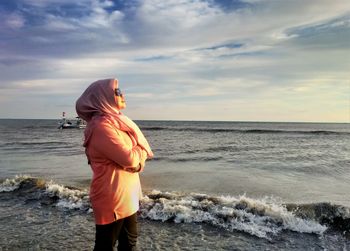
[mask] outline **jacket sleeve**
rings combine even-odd
[[[103,122],[94,130],[94,144],[92,147],[98,152],[108,159],[116,163],[122,167],[136,167],[140,164],[142,156],[142,148],[139,146],[132,147],[126,144],[122,136],[112,125],[107,122]]]

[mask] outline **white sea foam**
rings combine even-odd
[[[141,216],[149,219],[165,221],[172,221],[176,223],[184,222],[188,223],[192,222],[205,223],[232,231],[236,230],[241,231],[263,238],[269,239],[271,235],[275,235],[284,230],[289,230],[304,233],[310,233],[321,234],[328,228],[314,221],[302,219],[297,217],[284,206],[273,198],[253,199],[245,196],[235,197],[222,196],[218,197],[213,197],[201,194],[180,195],[169,193],[162,193],[158,191],[154,191],[142,199]]]
[[[295,231],[301,233],[310,233],[321,234],[328,228],[315,221],[320,220],[318,215],[314,214],[312,210],[316,210],[321,204],[312,205],[303,209],[302,204],[298,213],[302,218],[297,216],[298,211],[289,209],[280,201],[274,198],[268,197],[257,199],[250,198],[244,195],[236,197],[230,196],[211,196],[204,194],[181,194],[157,191],[153,191],[141,200],[141,217],[154,220],[169,221],[177,223],[205,223],[231,231],[242,231],[259,237],[268,239],[284,230]],[[40,193],[44,192],[45,197],[37,197],[43,199],[48,196],[56,206],[62,208],[70,210],[81,210],[91,213],[92,211],[87,190],[82,190],[77,188],[60,185],[52,181],[46,182],[31,177],[26,175],[17,176],[13,179],[8,179],[0,184],[0,192],[10,192],[22,187],[20,183],[36,186]],[[348,219],[350,214],[349,208],[329,205],[330,209],[325,207],[326,214],[322,216],[331,222],[334,217]],[[45,184],[45,191],[43,188],[40,184]],[[25,188],[29,186],[22,186]]]
[[[55,206],[70,209],[88,209],[89,207],[89,199],[88,192],[85,190],[80,190],[66,187],[62,186],[51,181],[46,184],[46,192],[48,193],[52,196],[56,196],[60,199],[59,200]]]
[[[22,181],[27,179],[31,177],[27,175],[16,175],[15,178],[9,179],[7,179],[0,184],[0,192],[10,192],[15,190],[19,188],[19,186]]]
[[[57,184],[52,181],[45,183],[46,188],[45,192],[51,197],[57,196],[58,200],[55,206],[68,209],[75,209],[88,210],[90,207],[89,196],[87,190],[80,190],[75,188],[71,188],[67,187]],[[0,192],[11,192],[17,190],[23,182],[30,180],[38,180],[28,175],[19,175],[11,179],[7,179],[3,181],[0,185]]]

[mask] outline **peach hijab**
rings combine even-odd
[[[107,118],[117,129],[127,132],[136,143],[146,151],[148,155],[148,158],[153,158],[153,153],[148,142],[139,128],[133,121],[123,114],[117,109],[114,90],[118,87],[118,81],[115,79],[106,79],[93,82],[83,93],[76,102],[76,109],[78,116],[88,122],[88,125],[85,131],[85,137],[84,146],[87,146],[88,143],[94,128],[97,124],[96,122],[103,117]]]

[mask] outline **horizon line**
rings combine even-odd
[[[333,122],[327,121],[329,122],[323,121],[268,121],[248,120],[198,120],[178,119],[132,119],[135,121],[161,121],[188,122],[225,122],[246,123],[300,123],[321,124],[350,124],[350,121],[346,122],[339,122],[331,121]],[[0,117],[0,120],[59,120],[62,118],[4,118]],[[74,120],[75,118],[71,117],[73,118],[67,118],[69,121],[69,119]]]

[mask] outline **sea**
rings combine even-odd
[[[350,124],[322,123],[215,122],[199,121],[136,121],[150,143],[155,155],[154,159],[147,161],[144,172],[140,174],[143,191],[143,197],[138,214],[139,226],[138,250],[321,250],[350,250]],[[0,250],[93,250],[95,227],[89,197],[89,189],[92,173],[82,146],[84,129],[58,129],[58,120],[0,119]]]

